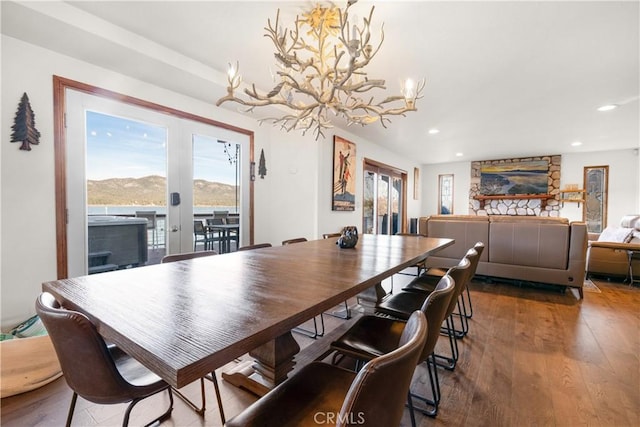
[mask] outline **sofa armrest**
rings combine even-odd
[[[596,241],[589,242],[589,246],[595,248],[595,247],[602,248],[618,250],[623,250],[628,251],[628,250],[640,252],[640,244],[612,242]]]

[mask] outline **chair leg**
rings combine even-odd
[[[455,330],[453,326],[453,314],[447,317],[445,322],[446,326],[445,328],[441,329],[441,333],[443,333],[448,336],[450,345],[451,353],[451,358],[443,355],[435,354],[434,355],[437,365],[451,371],[455,369],[459,356],[459,352]]]
[[[415,398],[425,403],[429,407],[415,408],[429,417],[435,417],[437,414],[440,397],[440,390],[438,374],[435,359],[432,353],[425,362],[428,370],[431,388],[432,390],[432,400],[412,392],[410,392],[412,398]]]
[[[173,409],[173,398],[172,389],[169,385],[165,390],[167,390],[169,395],[170,401],[169,407],[166,412],[161,415],[155,419],[145,425],[145,427],[148,427],[157,423],[159,424],[170,417]],[[123,427],[127,427],[128,426],[130,414],[134,406],[145,398],[137,398],[132,401],[128,406],[125,412],[123,423]]]
[[[411,424],[412,427],[416,427],[415,415],[414,411],[413,400],[410,390],[408,393],[407,401],[407,405],[409,409]]]
[[[70,405],[67,419],[66,423],[66,427],[70,427],[74,412],[77,399],[78,396],[76,392],[74,392],[72,398]]]
[[[301,327],[297,327],[292,330],[292,332],[296,332],[307,336],[311,338],[315,339],[324,335],[325,330],[324,323],[323,315],[321,312],[320,316],[321,326],[321,330],[319,333],[317,324],[316,315],[313,319],[314,327],[314,331],[307,330]]]
[[[185,395],[177,389],[172,387],[174,393],[190,407],[200,416],[204,416],[206,408],[206,401],[205,392],[204,379],[202,378],[200,379],[201,393],[201,400],[202,402],[200,407],[199,407]]]
[[[217,378],[215,371],[212,371],[211,375],[209,375],[205,376],[205,378],[213,382],[217,400],[219,409],[220,416],[222,424],[223,426],[226,422],[221,395]]]
[[[464,295],[461,295],[456,303],[457,305],[457,310],[452,314],[458,317],[461,325],[460,329],[455,329],[455,322],[452,317],[452,325],[454,333],[456,338],[460,339],[464,338],[467,334],[469,329],[468,316],[465,308],[464,299]]]
[[[345,299],[344,304],[345,308],[345,312],[344,316],[339,314],[336,313],[338,312],[324,312],[327,314],[334,317],[343,319],[347,320],[351,318],[351,311],[348,305],[348,303]]]
[[[466,292],[469,307],[469,311],[467,315],[466,312],[466,305],[465,308],[465,314],[467,318],[472,318],[473,316],[473,307],[472,305],[470,293],[468,285],[467,284],[465,294]],[[464,303],[464,297],[463,299],[463,305]]]

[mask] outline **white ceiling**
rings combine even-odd
[[[424,163],[432,163],[632,148],[639,148],[640,2],[584,1],[553,2],[511,1],[375,1],[360,1],[352,12],[363,18],[375,4],[373,23],[375,37],[384,21],[385,42],[369,68],[369,78],[385,78],[389,93],[398,94],[401,81],[408,77],[427,79],[424,98],[418,101],[418,111],[393,120],[386,130],[378,124],[349,128],[349,131]],[[16,2],[2,1],[2,33],[213,103],[225,93],[227,63],[239,60],[244,82],[254,82],[265,91],[271,89],[269,74],[274,50],[263,29],[279,8],[281,21],[288,23],[313,2],[273,1],[162,1]],[[611,102],[621,107],[606,113],[596,111],[597,107]],[[430,128],[439,128],[440,134],[428,135]],[[580,147],[571,147],[573,141],[582,141]],[[238,109],[232,103],[222,108]]]

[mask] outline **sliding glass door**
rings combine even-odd
[[[391,167],[365,160],[364,171],[363,212],[363,232],[371,234],[385,234],[390,235],[402,232],[406,229],[405,209],[406,205],[406,173]]]

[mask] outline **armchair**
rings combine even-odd
[[[600,275],[610,277],[625,277],[625,281],[633,282],[634,275],[640,278],[640,215],[627,215],[621,219],[620,227],[608,227],[598,235],[590,235],[590,239],[595,239],[589,241],[587,263],[587,276]]]

